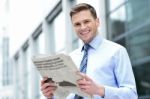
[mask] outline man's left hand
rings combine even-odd
[[[92,96],[93,95],[97,95],[104,96],[104,87],[101,85],[96,84],[92,79],[85,74],[83,73],[78,73],[82,78],[83,79],[79,79],[77,82],[79,86],[79,87],[81,90],[82,91]]]

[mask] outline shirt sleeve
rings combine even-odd
[[[123,46],[115,55],[115,66],[114,73],[117,85],[118,85],[118,88],[114,87],[107,86],[103,86],[105,87],[105,95],[104,99],[106,98],[107,99],[136,99],[138,98],[136,88],[135,79],[134,77],[132,68],[130,60],[127,52],[125,48]]]

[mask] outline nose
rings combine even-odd
[[[81,26],[81,28],[82,30],[86,28],[86,25],[82,23]]]

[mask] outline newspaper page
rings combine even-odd
[[[66,98],[70,93],[74,93],[84,97],[84,96],[89,98],[87,99],[90,99],[90,96],[85,93],[82,92],[77,86],[76,80],[80,79],[80,76],[75,73],[80,70],[76,67],[70,56],[63,54],[59,54],[55,55],[37,55],[32,57],[33,62],[37,68],[42,77],[48,77],[48,78],[56,83],[58,87],[54,94],[56,98],[57,99],[66,99]]]

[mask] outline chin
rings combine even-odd
[[[89,43],[90,41],[90,39],[86,38],[79,38],[85,43]]]
[[[89,41],[87,40],[83,40],[84,43],[89,43]]]

